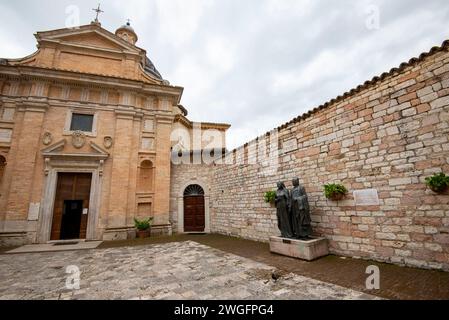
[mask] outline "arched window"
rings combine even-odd
[[[153,174],[154,170],[152,162],[148,160],[144,160],[140,165],[139,172],[138,187],[138,191],[141,192],[152,192],[153,190]]]
[[[205,194],[205,193],[202,187],[198,185],[194,184],[187,187],[184,192],[184,197],[200,196],[204,196]]]

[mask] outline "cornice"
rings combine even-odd
[[[173,124],[175,117],[174,115],[170,114],[157,114],[156,113],[155,118],[158,123],[170,124]]]
[[[35,105],[38,103],[46,107],[68,108],[82,108],[94,110],[98,110],[108,112],[114,112],[120,116],[130,118],[141,119],[145,117],[150,117],[154,118],[159,116],[161,118],[168,117],[174,120],[174,116],[170,113],[161,110],[140,108],[132,106],[128,106],[113,104],[96,103],[88,102],[84,102],[69,100],[49,99],[33,98],[30,101],[29,97],[16,97],[0,96],[0,106],[3,105],[10,107],[16,107],[20,110],[25,111],[26,107],[31,104]]]
[[[175,118],[175,122],[179,122],[181,123],[185,126],[189,128],[194,128],[192,127],[196,124],[200,125],[201,129],[205,130],[210,129],[214,129],[222,131],[224,131],[228,130],[231,126],[232,125],[221,123],[214,123],[202,122],[204,123],[197,122],[193,122],[188,119],[184,116],[178,114]]]
[[[91,33],[95,33],[106,38],[120,46],[129,51],[133,50],[139,52],[145,56],[146,54],[146,50],[135,45],[133,45],[122,39],[106,29],[102,28],[101,25],[93,24],[89,24],[80,26],[75,29],[71,29],[65,28],[46,31],[40,31],[35,33],[35,37],[38,42],[51,39],[55,40],[56,39],[74,35],[79,35]]]
[[[20,113],[20,111],[25,112],[23,111],[32,112],[36,112],[45,113],[48,109],[50,105],[48,99],[49,98],[43,98],[29,97],[27,98],[23,98],[16,104]]]
[[[182,96],[184,88],[176,86],[172,86],[161,84],[152,84],[137,80],[130,79],[111,76],[85,73],[72,70],[64,70],[30,66],[10,66],[0,65],[0,78],[5,78],[17,80],[28,80],[45,81],[49,83],[65,84],[70,85],[80,85],[88,87],[115,89],[133,91],[140,93],[171,97],[176,99],[177,104]]]
[[[86,55],[93,56],[105,57],[109,57],[112,55],[123,57],[125,55],[136,57],[140,59],[142,58],[141,53],[137,52],[127,51],[123,51],[118,49],[104,48],[95,46],[66,42],[62,40],[57,40],[45,39],[40,42],[45,44],[45,46],[41,46],[41,48],[45,47],[58,48],[65,53],[64,49],[73,49],[79,50],[74,52],[80,53],[80,51],[84,51],[80,54]],[[99,54],[99,52],[103,52],[109,55],[103,54]],[[90,53],[85,52],[89,51]]]

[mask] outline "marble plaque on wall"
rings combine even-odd
[[[5,108],[3,114],[3,120],[10,121],[14,120],[14,117],[15,109],[11,108]]]
[[[152,138],[143,138],[142,141],[141,149],[144,150],[153,150],[154,148],[154,139]]]
[[[154,130],[154,121],[150,119],[148,119],[144,121],[144,131],[149,132],[153,132]]]
[[[379,192],[375,189],[365,189],[367,190],[362,190],[354,191],[353,194],[356,206],[378,206],[380,203],[378,193]]]
[[[0,129],[0,142],[5,142],[7,143],[11,142],[12,132],[12,130],[10,129]]]
[[[39,219],[39,217],[40,203],[30,203],[28,215],[28,221],[38,221]]]

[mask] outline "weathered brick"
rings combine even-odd
[[[440,98],[430,102],[430,107],[431,105],[432,109],[436,109],[444,107],[449,105],[449,96],[445,96],[445,97]]]
[[[417,91],[417,96],[420,97],[426,96],[434,92],[432,87],[430,86],[429,86],[425,88]]]
[[[423,103],[425,104],[421,104],[416,107],[417,111],[418,114],[422,113],[427,112],[430,110],[431,110],[431,108],[429,104]]]
[[[412,93],[407,94],[398,98],[399,105],[400,104],[401,104],[405,102],[410,101],[417,98],[417,96],[416,92],[412,92]]]
[[[389,185],[392,186],[408,185],[411,184],[411,178],[394,178],[389,180]]]

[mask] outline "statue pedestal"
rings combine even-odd
[[[312,261],[325,256],[329,255],[328,241],[324,238],[319,238],[306,241],[292,239],[288,239],[279,237],[270,237],[270,248],[271,252],[283,255],[308,261]]]

